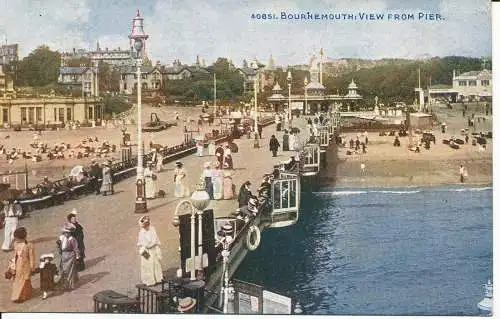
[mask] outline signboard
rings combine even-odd
[[[18,59],[18,44],[11,44],[9,45],[1,45],[0,48],[0,64],[7,64],[13,61],[17,61]]]
[[[291,314],[292,310],[292,302],[291,298],[264,290],[263,293],[263,314]]]
[[[258,285],[238,280],[234,280],[235,298],[235,314],[292,314],[292,299],[269,291],[263,290],[263,287]]]
[[[234,280],[235,298],[235,314],[262,314],[262,287],[257,285],[237,280]]]

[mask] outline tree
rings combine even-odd
[[[118,69],[112,68],[109,64],[104,62],[100,62],[98,69],[99,87],[99,91],[104,93],[105,92],[118,92],[119,90],[120,77],[120,73]]]
[[[59,52],[51,51],[48,46],[41,46],[37,48],[26,57],[20,61],[18,69],[17,85],[27,85],[36,87],[43,86],[57,82],[61,58]]]
[[[103,98],[104,112],[106,118],[110,118],[112,114],[118,114],[130,109],[131,105],[131,104],[127,102],[124,98],[115,96],[111,96],[107,95]]]

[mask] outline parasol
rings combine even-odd
[[[79,165],[78,165],[74,167],[73,167],[70,172],[69,175],[70,176],[76,177],[83,172],[83,166]]]

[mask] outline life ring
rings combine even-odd
[[[261,234],[260,230],[257,226],[253,225],[249,228],[249,229],[246,240],[246,245],[249,251],[253,251],[257,249],[260,243],[261,239]],[[252,241],[252,237],[254,237],[254,240],[252,244]]]

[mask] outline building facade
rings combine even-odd
[[[0,63],[1,65],[5,65],[9,64],[13,62],[17,62],[19,60],[18,55],[18,44],[7,44],[5,45],[0,45]]]
[[[159,67],[143,66],[141,68],[141,88],[146,91],[160,91],[163,87],[162,73]],[[120,69],[121,73],[120,78],[120,93],[125,94],[133,94],[137,89],[137,69],[134,65],[134,67],[124,67]]]
[[[430,86],[427,91],[428,102],[432,104],[439,101],[444,102],[453,102],[453,103],[462,101],[467,102],[491,100],[492,96],[492,70],[484,69],[480,71],[470,71],[457,75],[454,69],[452,79],[452,85],[439,84]],[[416,91],[421,89],[415,89]]]
[[[480,71],[471,71],[456,75],[455,70],[453,73],[453,88],[457,93],[458,100],[467,101],[477,101],[485,99],[491,99],[492,95],[492,74],[491,70],[484,69]]]
[[[13,93],[14,92],[13,81],[11,77],[3,72],[3,67],[4,66],[0,65],[0,96],[4,96],[4,97]]]
[[[98,96],[98,86],[97,73],[95,69],[88,67],[61,67],[59,71],[58,83],[66,86],[71,89],[76,88],[81,88],[83,96]]]
[[[47,97],[45,98],[0,98],[0,106],[1,112],[0,116],[1,122],[4,126],[36,124],[60,124],[70,122],[78,122],[82,123],[99,120],[103,119],[103,107],[100,99],[96,97],[84,98],[54,97]]]

